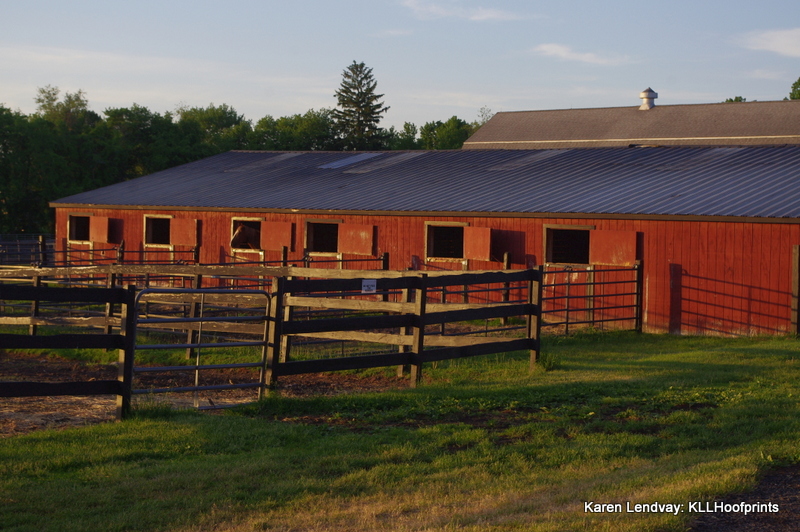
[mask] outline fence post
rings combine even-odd
[[[793,334],[800,335],[800,245],[794,245],[792,252],[792,277],[791,281],[792,285],[791,314],[791,330]]]
[[[135,285],[127,285],[125,300],[121,307],[121,329],[120,333],[123,337],[123,348],[119,349],[118,368],[119,391],[117,396],[116,411],[116,418],[119,422],[130,414],[134,360],[136,340],[136,310],[135,306],[136,290]]]
[[[199,335],[197,330],[194,327],[198,324],[195,322],[190,322],[189,325],[186,342],[188,344],[193,344],[197,343]],[[191,302],[189,304],[189,311],[188,313],[190,318],[197,318],[199,314],[200,305],[193,297]],[[202,285],[202,275],[197,274],[192,277],[192,289],[199,289]],[[186,347],[186,359],[191,360],[194,355],[195,349],[192,347]],[[198,294],[194,294],[195,297]]]
[[[113,316],[114,310],[114,303],[106,303],[105,314],[106,324],[104,328],[105,334],[112,334],[112,330],[113,328],[110,321]],[[106,287],[110,289],[115,287],[116,283],[116,273],[108,273]]]
[[[412,361],[410,375],[410,386],[415,387],[421,382],[422,372],[422,361],[424,346],[426,302],[427,298],[427,274],[423,273],[418,278],[418,283],[415,289],[415,308],[414,313],[415,317],[413,329],[412,348]]]
[[[39,262],[40,266],[45,267],[49,264],[48,256],[47,243],[44,235],[39,235],[38,239],[39,249]]]
[[[39,311],[40,303],[38,299],[34,299],[31,304],[31,315],[32,321],[39,315]],[[41,277],[37,275],[32,278],[33,287],[39,288],[42,286]],[[31,323],[29,326],[29,335],[34,336],[37,332],[37,325]]]
[[[401,292],[401,303],[410,303],[410,290],[407,288],[403,288]],[[396,369],[396,373],[397,377],[403,377],[405,373],[409,370],[409,365],[398,365]],[[407,345],[398,345],[398,351],[402,353],[407,353],[410,351],[410,347]],[[410,335],[414,333],[411,327],[403,327],[401,333],[405,335]]]
[[[502,286],[504,289],[501,294],[501,300],[504,304],[508,303],[510,296],[510,283],[504,282]],[[503,270],[511,270],[510,253],[506,251],[503,255]],[[501,320],[501,323],[504,327],[508,325],[508,317],[504,316]]]
[[[116,253],[116,264],[120,265],[124,264],[124,251],[125,244],[124,240],[122,240],[117,248]]]
[[[281,325],[281,321],[284,315],[283,309],[284,305],[285,283],[285,279],[281,277],[275,277],[272,284],[273,288],[272,301],[268,318],[268,325],[266,363],[263,382],[265,387],[272,387],[277,383],[277,379],[279,374],[278,367],[280,363],[280,350],[282,337]]]
[[[540,266],[530,270],[531,274],[528,284],[528,290],[527,303],[537,306],[535,310],[527,315],[526,326],[526,338],[535,340],[536,348],[530,350],[530,361],[529,366],[531,371],[535,369],[535,365],[538,359],[540,349],[540,345],[542,314],[542,288],[544,276],[544,266]]]
[[[595,266],[590,264],[586,269],[586,291],[584,308],[585,312],[584,320],[591,322],[591,327],[595,328],[595,292],[596,270]]]
[[[643,331],[643,272],[642,261],[637,260],[634,265],[636,278],[635,313],[636,317],[635,322],[635,330],[640,333]]]

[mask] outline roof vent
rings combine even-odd
[[[655,106],[654,99],[658,98],[658,94],[648,87],[647,89],[640,93],[639,98],[643,100],[642,104],[639,108],[639,110],[649,110]]]

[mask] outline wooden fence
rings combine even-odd
[[[544,268],[478,272],[434,272],[330,269],[258,266],[158,265],[109,265],[80,267],[0,269],[0,325],[27,326],[30,335],[0,335],[0,347],[23,348],[95,347],[120,349],[120,378],[116,381],[43,385],[35,383],[2,383],[0,396],[43,395],[117,393],[119,417],[130,407],[137,329],[170,328],[177,337],[174,348],[185,350],[188,359],[201,344],[200,334],[245,335],[264,345],[263,368],[256,383],[262,396],[264,388],[275,384],[281,376],[330,371],[395,366],[409,371],[412,386],[419,382],[424,364],[443,360],[522,350],[530,351],[530,365],[537,361],[545,314],[555,326],[566,320],[566,327],[587,323],[594,325],[610,321],[629,321],[640,327],[641,282],[640,267],[603,273],[546,272]],[[203,300],[219,307],[238,307],[245,296],[227,298],[223,289],[248,288],[267,294],[270,305],[262,311],[263,321],[222,322],[203,319]],[[130,290],[114,287],[147,280],[171,287],[171,293],[161,292],[142,299],[138,311]],[[45,325],[101,329],[102,334],[38,336],[37,328]],[[334,354],[313,347],[327,341],[367,348]],[[83,288],[40,288],[45,283],[61,285],[78,280]],[[173,305],[172,315],[158,316],[165,301]],[[192,391],[191,385],[174,391]],[[543,281],[548,274],[553,278],[549,284]],[[64,311],[66,302],[74,306]]]
[[[316,372],[391,366],[410,367],[412,387],[420,381],[423,363],[518,350],[529,350],[531,367],[536,362],[540,346],[539,339],[541,323],[541,271],[537,270],[432,275],[414,272],[396,278],[310,279],[277,278],[271,313],[267,361],[266,383],[273,384],[279,376]],[[291,360],[291,340],[298,337],[395,345],[396,352],[304,360]],[[444,324],[501,318],[524,317],[523,334],[503,337],[468,335],[481,330],[454,335],[433,334],[432,328],[444,331]],[[447,287],[456,286],[468,293],[480,291],[509,291],[511,283],[522,284],[515,289],[525,293],[523,302],[501,303],[477,303],[448,301],[435,292],[446,293]],[[350,314],[342,317],[299,319],[293,308],[336,309]],[[510,332],[516,328],[504,327],[495,330]],[[429,303],[432,294],[440,303]],[[399,294],[399,301],[389,300]]]
[[[271,277],[272,292],[260,323],[248,317],[246,323],[234,324],[234,318],[203,318],[202,299],[220,307],[240,305],[244,290],[229,290],[230,298],[220,289],[155,290],[139,292],[139,310],[134,289],[86,287],[72,288],[0,284],[0,303],[17,314],[0,316],[0,325],[27,326],[29,334],[5,334],[0,337],[0,346],[7,348],[96,348],[119,349],[119,378],[115,381],[95,381],[88,383],[2,383],[0,396],[117,394],[118,400],[117,414],[121,418],[130,406],[131,393],[144,393],[148,390],[133,390],[135,350],[165,346],[136,345],[136,330],[153,328],[171,328],[179,337],[173,348],[188,350],[206,348],[198,333],[259,336],[248,344],[263,345],[265,351],[259,386],[273,386],[281,375],[388,366],[409,367],[412,386],[419,382],[423,363],[441,360],[528,349],[532,365],[537,360],[541,322],[541,271],[532,270],[455,274],[448,272],[437,273],[302,269],[286,271],[294,276]],[[314,357],[302,361],[290,355],[290,346],[300,338],[391,345],[391,352],[339,357]],[[465,331],[452,328],[445,334],[445,325],[474,320],[505,319],[523,317],[522,324],[488,331],[485,327]],[[85,327],[103,330],[100,334],[67,334],[43,335],[35,328],[42,326]],[[498,291],[505,293],[504,301],[469,303],[469,294]],[[159,313],[165,301],[175,304],[174,315],[154,316],[145,308],[151,295]],[[46,303],[81,305],[61,314],[58,308],[39,308]],[[150,367],[143,371],[185,371],[192,368],[189,360],[187,368]],[[36,284],[42,284],[53,272],[37,268]],[[194,391],[191,387],[158,391]],[[196,369],[209,369],[195,360]],[[333,309],[339,316],[324,316]],[[316,309],[317,315],[301,309]],[[183,270],[185,275],[201,275]],[[508,292],[517,294],[509,301]],[[213,346],[223,345],[214,339]]]
[[[136,294],[134,287],[122,288],[93,288],[79,289],[30,286],[0,285],[0,300],[29,301],[34,308],[44,301],[67,303],[121,305],[119,334],[67,334],[43,335],[0,334],[0,346],[6,349],[73,349],[99,348],[119,350],[119,374],[117,380],[98,380],[94,381],[46,383],[42,382],[0,382],[0,397],[20,397],[74,395],[97,395],[112,394],[117,396],[117,418],[122,419],[130,409],[133,356],[135,341],[135,316],[133,309]],[[0,317],[0,325],[25,325],[34,326],[42,323],[31,317],[13,317]],[[67,326],[87,326],[86,318],[60,317],[57,324]]]

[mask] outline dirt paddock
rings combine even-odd
[[[779,506],[779,513],[710,513],[701,515],[692,525],[690,532],[780,532],[800,530],[800,464],[769,471],[751,492],[726,496],[724,502],[729,504],[770,502]],[[59,429],[115,421],[115,396],[65,397],[0,398],[0,438],[12,437],[46,429]],[[116,378],[117,370],[115,365],[86,365],[62,359],[0,351],[0,380],[50,382],[66,381],[103,380]],[[292,396],[329,395],[352,392],[378,391],[408,387],[408,379],[380,376],[362,377],[349,374],[315,374],[280,378],[280,389],[283,394]],[[234,391],[199,393],[197,402],[202,406],[248,402],[256,399],[255,390],[232,390]],[[208,384],[251,380],[250,376],[228,372],[209,376]],[[147,387],[186,385],[175,378],[156,374],[148,378]],[[162,396],[174,406],[192,407],[196,398],[191,393]]]

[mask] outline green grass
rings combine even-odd
[[[761,472],[776,466],[800,461],[799,341],[787,338],[686,338],[628,333],[585,334],[567,338],[545,338],[543,351],[551,357],[546,367],[529,374],[524,352],[444,362],[424,368],[425,384],[416,390],[306,398],[271,397],[258,404],[219,416],[173,411],[161,407],[141,408],[129,422],[0,439],[0,521],[4,530],[181,530],[560,530],[655,531],[684,530],[692,514],[584,514],[584,502],[679,503],[710,500],[751,487]]]

